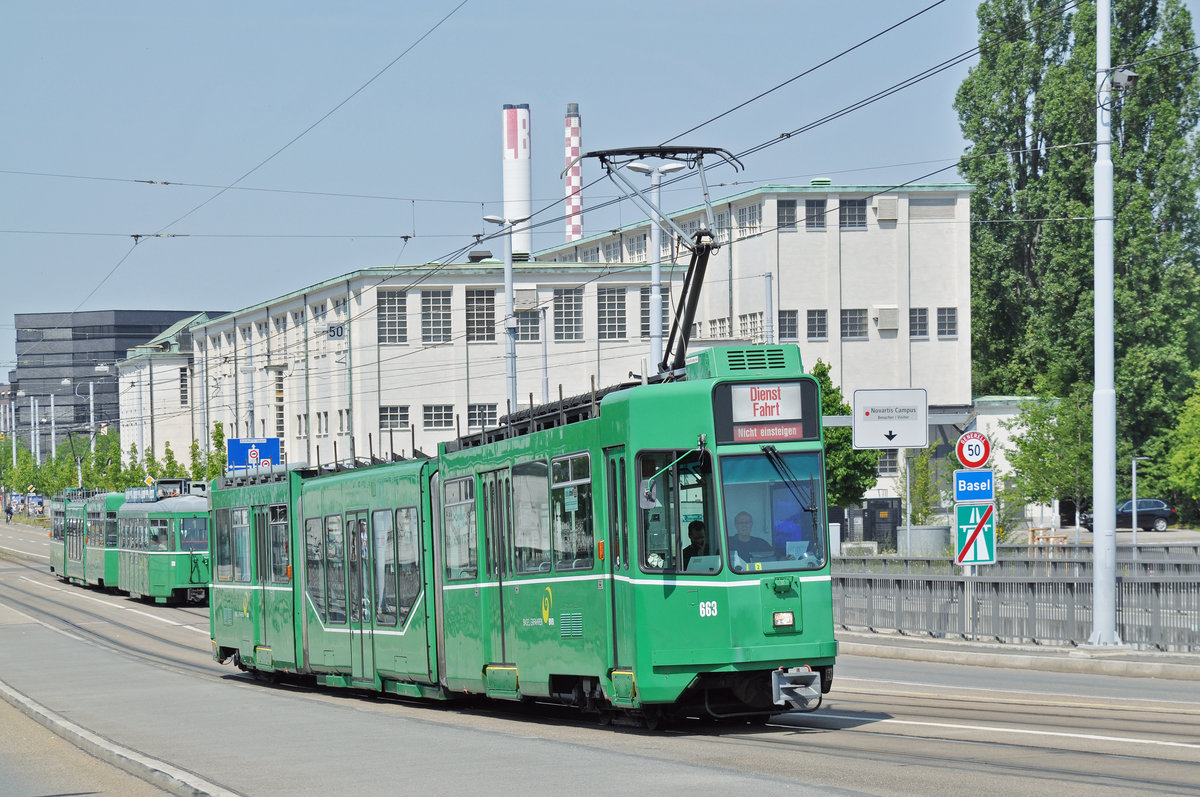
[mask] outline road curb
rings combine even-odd
[[[1057,672],[1163,678],[1177,680],[1200,681],[1200,666],[1164,662],[1099,659],[1078,651],[1066,652],[1061,655],[1033,655],[1016,652],[987,652],[938,648],[923,648],[916,646],[891,646],[839,640],[839,654],[903,660]]]
[[[245,797],[241,793],[230,790],[208,781],[193,773],[125,747],[77,725],[0,681],[0,697],[30,718],[89,754],[134,776],[177,795],[188,797]]]

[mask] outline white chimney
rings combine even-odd
[[[504,218],[509,220],[524,219],[532,215],[530,145],[531,137],[529,104],[504,104],[503,109],[503,178]],[[532,234],[527,224],[517,224],[513,233],[512,246],[514,261],[527,261],[532,248]]]

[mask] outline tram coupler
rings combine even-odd
[[[822,698],[820,673],[807,667],[798,667],[786,669],[781,667],[771,672],[773,701],[776,705],[787,706],[793,710],[813,710],[819,706]]]

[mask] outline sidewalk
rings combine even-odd
[[[903,660],[1070,673],[1081,673],[1200,681],[1200,654],[1141,651],[1127,647],[1049,646],[1006,644],[993,641],[973,641],[914,636],[885,632],[880,633],[838,630],[835,635],[839,643],[839,654]]]

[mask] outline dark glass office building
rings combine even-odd
[[[17,368],[8,374],[15,397],[17,437],[27,445],[31,440],[33,408],[36,404],[42,460],[46,460],[52,448],[51,429],[60,444],[71,430],[86,437],[90,434],[89,389],[93,403],[96,430],[108,423],[117,429],[119,412],[116,362],[126,358],[128,349],[145,343],[178,321],[200,312],[192,310],[103,310],[80,312],[15,314]]]

